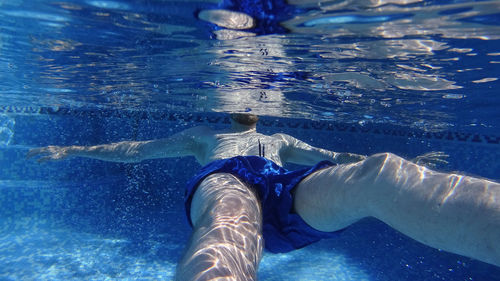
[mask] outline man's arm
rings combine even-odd
[[[52,160],[61,160],[67,157],[72,156],[85,157],[107,161],[120,162],[139,162],[147,159],[151,159],[171,157],[194,156],[198,158],[204,154],[206,147],[205,143],[210,131],[209,127],[194,127],[163,139],[143,141],[126,141],[108,144],[89,146],[68,146],[64,147],[54,146],[33,149],[28,152],[27,158],[39,156],[38,162],[42,162]]]
[[[281,156],[283,162],[287,162],[304,165],[313,165],[320,161],[327,160],[337,164],[346,164],[360,161],[366,158],[367,156],[350,153],[343,153],[335,152],[315,147],[286,134],[274,134],[273,137],[279,138],[285,141],[285,145],[282,149]]]

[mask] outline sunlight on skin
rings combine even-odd
[[[499,208],[498,201],[500,197],[500,184],[491,181],[453,174],[440,173],[417,165],[393,154],[385,153],[371,156],[364,161],[348,165],[328,168],[311,175],[300,183],[295,193],[294,208],[308,224],[321,231],[335,231],[344,228],[365,217],[374,217],[388,224],[393,228],[414,239],[435,248],[471,257],[496,265],[500,265],[500,248],[498,242],[500,235]]]
[[[443,199],[441,203],[442,204],[446,203],[447,200],[455,193],[456,189],[462,181],[463,177],[464,176],[454,175],[450,175],[450,190],[446,196]]]
[[[207,280],[211,278],[219,280],[256,280],[257,268],[261,258],[263,245],[262,232],[262,216],[260,206],[254,193],[239,180],[230,174],[218,174],[207,177],[199,186],[193,200],[193,205],[191,209],[191,215],[195,231],[187,248],[187,252],[179,264],[176,276],[177,280],[196,280],[200,279]]]
[[[493,182],[460,175],[441,173],[409,163],[403,159],[393,155],[389,155],[383,165],[384,169],[380,171],[382,185],[376,184],[383,193],[374,193],[370,196],[378,199],[372,203],[372,209],[376,211],[376,217],[392,226],[403,233],[415,239],[433,247],[456,253],[474,257],[493,264],[499,265],[499,248],[496,240],[500,235],[498,228],[498,218],[495,217],[498,212],[498,206],[487,202],[494,202],[499,195],[499,184]],[[384,194],[393,194],[386,198],[382,198]],[[483,231],[490,228],[493,230]]]

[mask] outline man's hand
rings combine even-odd
[[[46,147],[32,149],[27,153],[26,158],[29,159],[35,157],[41,157],[36,161],[40,163],[48,161],[61,160],[66,158],[69,154],[69,148],[71,147],[48,146]]]
[[[442,152],[438,151],[434,151],[434,152],[425,153],[425,154],[418,156],[411,160],[412,163],[430,168],[435,168],[437,167],[435,166],[448,164],[448,162],[446,159],[450,156]]]

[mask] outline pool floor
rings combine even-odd
[[[179,241],[178,233],[160,233],[146,234],[140,239],[107,234],[81,232],[65,225],[34,217],[16,218],[16,223],[5,219],[0,222],[0,280],[171,280],[174,276],[176,264],[184,245],[172,241]],[[355,225],[342,233],[339,238],[320,242],[305,248],[284,254],[275,254],[265,253],[259,269],[259,280],[455,280],[497,280],[500,270],[495,267],[468,259],[434,250],[402,236],[380,223],[369,220]],[[188,237],[188,232],[183,239]]]

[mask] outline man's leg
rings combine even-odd
[[[194,280],[256,280],[257,267],[260,261],[263,247],[262,228],[262,218],[261,207],[254,191],[231,174],[220,173],[208,176],[198,187],[193,197],[192,206],[190,211],[194,229],[185,253],[178,266],[175,280],[183,281]]]
[[[462,175],[441,173],[417,165],[393,154],[385,153],[372,156],[358,163],[336,166],[315,172],[302,181],[295,190],[294,207],[297,213],[311,226],[322,231],[333,231],[343,228],[364,217],[371,216],[381,220],[397,230],[429,246],[471,257],[500,266],[500,184],[490,181]]]

